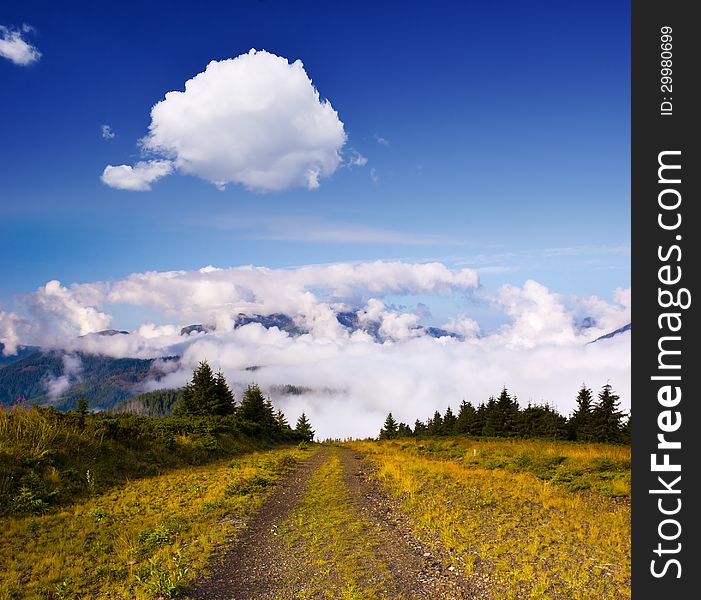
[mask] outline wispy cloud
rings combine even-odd
[[[104,123],[101,127],[101,134],[103,138],[103,139],[108,140],[112,139],[116,137],[116,135],[113,131],[110,125]]]
[[[515,270],[517,266],[525,263],[532,264],[536,261],[545,259],[568,258],[575,258],[590,259],[600,257],[609,257],[615,255],[623,257],[630,256],[630,245],[584,245],[528,249],[524,250],[489,253],[482,253],[453,259],[449,262],[458,266],[470,266],[486,273],[489,268],[493,272],[497,272],[497,269],[506,270]]]
[[[390,147],[391,145],[389,141],[385,138],[376,134],[374,137],[377,143],[386,147]]]
[[[225,230],[238,230],[248,239],[280,241],[294,241],[320,243],[369,244],[434,246],[461,246],[467,242],[447,236],[425,233],[399,231],[374,227],[335,222],[330,220],[293,217],[271,217],[245,218],[222,216],[202,219],[190,224]]]
[[[350,167],[363,167],[368,164],[368,159],[364,156],[354,149],[349,149],[348,155],[344,164]]]

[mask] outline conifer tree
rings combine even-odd
[[[602,389],[598,396],[598,402],[594,407],[592,413],[593,436],[595,441],[611,443],[620,443],[622,440],[622,424],[623,412],[619,410],[620,406],[620,400],[619,396],[613,393],[611,385],[607,383]]]
[[[225,415],[234,414],[236,407],[234,395],[227,383],[223,374],[220,370],[215,377],[214,391],[214,395],[210,403],[210,413],[223,416]]]
[[[268,429],[279,429],[276,417],[276,412],[271,400],[269,396],[264,399],[265,410],[263,424]]]
[[[278,426],[282,431],[287,431],[292,430],[284,414],[281,410],[278,410],[275,415],[275,419]]]
[[[480,406],[483,420],[482,435],[490,437],[498,435],[499,427],[499,421],[497,411],[497,400],[492,396],[490,396],[486,404]]]
[[[476,409],[473,421],[469,433],[472,435],[477,436],[488,435],[485,433],[487,422],[487,417],[488,409],[486,403],[480,403]],[[489,401],[493,401],[492,397]]]
[[[435,411],[433,418],[428,421],[427,427],[427,431],[428,435],[435,436],[443,434],[443,420],[441,415],[439,411]]]
[[[518,433],[521,437],[528,438],[562,438],[566,437],[567,427],[567,420],[548,405],[534,405],[530,404],[524,410],[520,412],[519,419]]]
[[[398,426],[398,430],[397,437],[412,437],[414,434],[410,426],[406,423],[400,422]]]
[[[442,431],[443,435],[453,435],[455,432],[455,427],[457,419],[449,405],[446,410],[445,414],[443,418],[443,426]]]
[[[211,404],[216,395],[216,382],[213,373],[206,360],[201,362],[196,370],[194,371],[192,381],[186,385],[173,411],[174,415],[185,415],[202,416],[210,414]]]
[[[458,434],[465,435],[473,433],[472,431],[472,427],[475,420],[476,411],[472,404],[463,399],[460,406],[455,425],[455,433]]]
[[[238,418],[244,421],[257,424],[264,428],[268,428],[275,420],[272,406],[269,401],[265,398],[257,384],[249,384],[243,396],[241,403],[236,412]]]
[[[394,419],[391,412],[390,412],[387,417],[381,430],[380,429],[379,439],[393,439],[397,437],[398,431],[398,424]]]
[[[306,416],[304,412],[303,412],[298,419],[295,428],[295,432],[302,440],[310,442],[313,441],[315,433],[312,429],[311,424]]]
[[[623,425],[622,436],[622,442],[629,444],[633,441],[632,440],[631,412],[629,411],[625,424]]]
[[[88,401],[84,396],[80,396],[77,400],[76,407],[75,411],[78,417],[78,425],[82,430],[85,426],[85,419],[88,413]]]
[[[580,441],[591,441],[593,437],[592,409],[592,390],[583,383],[576,398],[577,405],[568,422],[569,434],[570,439]]]
[[[519,408],[517,400],[509,395],[507,388],[504,386],[496,403],[496,435],[501,436],[513,436],[517,434],[518,423],[519,419]]]
[[[414,426],[414,436],[418,436],[417,437],[421,436],[426,435],[427,431],[427,427],[426,424],[418,419],[416,419]]]

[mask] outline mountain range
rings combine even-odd
[[[143,392],[142,385],[147,380],[158,380],[163,374],[162,370],[163,361],[179,360],[177,355],[158,359],[117,358],[85,353],[68,353],[61,350],[48,350],[33,346],[20,346],[15,355],[3,356],[4,346],[0,342],[0,405],[11,405],[19,400],[41,405],[50,404],[59,409],[72,409],[80,396],[85,397],[93,410],[109,409]],[[238,315],[234,327],[240,327],[255,322],[266,328],[276,327],[292,336],[298,336],[308,332],[297,324],[292,317],[282,313],[273,313],[266,315]],[[369,334],[377,343],[385,341],[378,321],[361,321],[356,312],[346,311],[337,313],[336,317],[339,323],[351,332],[362,330]],[[461,339],[460,335],[440,328],[417,326],[417,334],[438,338],[446,336]],[[213,327],[203,324],[193,324],[181,329],[181,336],[204,335],[213,331]],[[611,338],[630,330],[630,323],[595,339],[589,343]],[[92,334],[104,336],[129,335],[126,331],[109,329]],[[67,359],[70,355],[79,366],[74,373],[69,373]]]

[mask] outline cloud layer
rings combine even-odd
[[[474,270],[453,270],[440,263],[379,262],[310,266],[287,270],[251,266],[223,269],[208,267],[195,271],[136,273],[120,281],[79,284],[66,287],[53,280],[25,298],[23,311],[0,313],[0,340],[10,353],[21,343],[122,357],[154,358],[178,355],[164,380],[149,382],[147,388],[184,385],[199,361],[206,359],[240,386],[254,380],[272,393],[274,402],[293,419],[304,409],[322,437],[375,435],[389,410],[399,419],[412,422],[466,399],[479,404],[506,385],[523,402],[549,402],[566,415],[574,408],[576,392],[583,381],[596,389],[609,380],[622,398],[624,408],[630,407],[630,333],[590,344],[597,337],[630,322],[630,291],[617,289],[612,303],[595,297],[566,298],[531,280],[520,286],[506,285],[490,294],[481,289]],[[479,323],[466,314],[458,314],[443,326],[463,337],[432,337],[420,326],[426,307],[398,308],[387,301],[393,295],[453,296],[468,308],[473,294],[503,313],[507,323],[493,331],[481,332]],[[109,327],[111,307],[118,305],[161,311],[164,323],[143,322],[127,335],[103,336],[89,334]],[[255,323],[234,327],[238,314],[286,313],[302,335]],[[312,390],[299,396],[276,396],[275,388],[289,383]],[[207,329],[181,336],[181,327],[198,322]],[[358,328],[346,328],[337,317],[341,311],[358,324]]]
[[[26,66],[38,61],[41,56],[41,52],[35,47],[24,39],[24,34],[33,31],[32,27],[24,24],[20,30],[0,25],[0,55],[18,65],[22,66]]]
[[[141,142],[145,150],[169,161],[178,172],[197,176],[222,188],[231,183],[241,184],[250,190],[266,192],[283,190],[295,187],[318,188],[321,179],[332,174],[341,162],[341,149],[347,140],[343,125],[328,100],[322,100],[299,59],[291,64],[286,59],[267,52],[252,50],[233,59],[210,62],[204,71],[186,82],[184,91],[171,91],[152,108],[149,132]],[[108,185],[122,189],[145,190],[154,179],[135,178],[132,167],[109,165],[101,178]],[[356,162],[364,157],[354,155]]]

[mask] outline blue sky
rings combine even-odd
[[[0,8],[0,26],[16,31],[29,24],[22,37],[41,52],[41,58],[25,67],[0,56],[0,271],[0,305],[12,306],[13,298],[56,278],[65,284],[120,279],[134,272],[252,264],[279,268],[330,262],[399,259],[412,262],[439,261],[451,267],[478,267],[483,285],[492,289],[506,282],[521,286],[530,277],[558,293],[610,297],[614,288],[630,286],[629,93],[629,7],[627,2],[505,2],[478,7],[467,3],[326,3],[267,1],[249,2],[50,3],[5,1]],[[357,153],[368,160],[363,166],[340,166],[315,189],[295,188],[261,194],[232,182],[223,191],[201,178],[177,173],[155,182],[148,193],[113,189],[99,179],[106,165],[134,164],[142,158],[138,140],[148,133],[151,107],[203,70],[209,62],[242,55],[253,48],[301,62],[322,98],[328,99],[343,123],[347,141],[342,150],[346,162]],[[115,137],[103,139],[101,126],[108,124]]]

